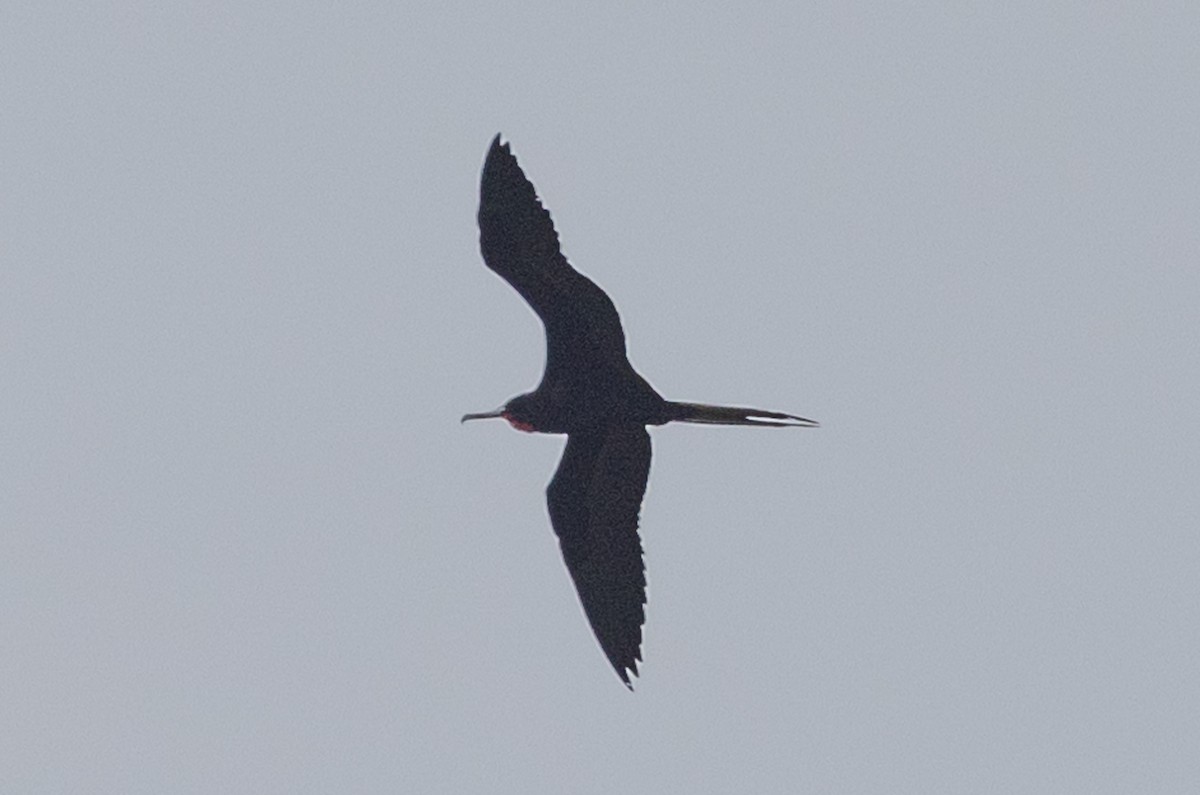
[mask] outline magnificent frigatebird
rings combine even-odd
[[[546,492],[550,519],[586,615],[601,646],[622,681],[631,688],[629,673],[638,674],[646,585],[638,521],[652,454],[647,426],[674,422],[782,427],[817,427],[814,421],[780,412],[664,400],[627,360],[623,330],[615,306],[603,290],[571,266],[560,251],[557,233],[533,186],[498,133],[483,164],[479,218],[481,251],[486,265],[518,291],[544,323],[547,352],[543,377],[535,391],[514,397],[496,411],[465,415],[462,420],[502,417],[520,431],[568,435],[565,451]]]

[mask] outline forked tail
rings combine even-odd
[[[818,422],[789,414],[748,408],[710,405],[671,401],[675,414],[674,421],[702,424],[761,426],[765,427],[818,427]]]

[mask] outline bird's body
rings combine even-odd
[[[520,431],[568,434],[562,460],[546,492],[550,517],[566,563],[595,634],[620,678],[629,686],[629,671],[637,674],[645,600],[645,578],[637,520],[648,476],[652,448],[645,426],[678,421],[713,424],[814,427],[813,421],[779,412],[667,401],[637,372],[627,360],[624,336],[615,306],[603,290],[573,268],[562,255],[551,219],[508,148],[497,134],[488,153],[482,174],[479,216],[481,250],[486,264],[519,292],[543,321],[548,350],[542,380],[535,391],[513,398],[498,411],[464,416],[464,420],[501,416]]]

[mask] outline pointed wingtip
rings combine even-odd
[[[639,664],[642,660],[641,654],[640,643],[639,647],[635,653],[633,658],[628,665],[621,665],[614,663],[613,667],[624,685],[630,692],[634,692],[634,680],[640,675]]]
[[[484,167],[484,175],[490,172],[499,174],[511,164],[515,165],[516,159],[511,150],[509,141],[502,141],[502,133],[497,133],[493,139],[485,156]]]

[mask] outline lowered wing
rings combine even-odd
[[[568,569],[595,635],[620,678],[630,687],[629,671],[637,675],[643,626],[646,582],[638,524],[639,513],[647,482],[651,456],[650,436],[642,425],[622,424],[569,435],[560,465],[547,489],[549,512]]]

